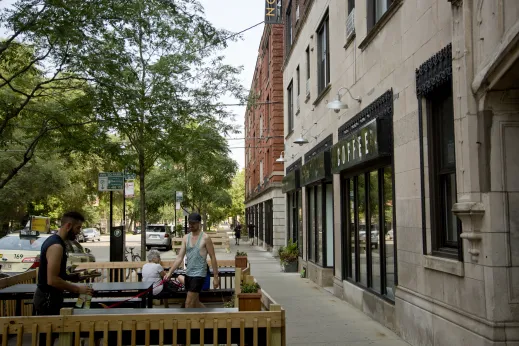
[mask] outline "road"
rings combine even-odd
[[[108,262],[110,259],[110,250],[109,252],[110,244],[110,237],[107,235],[101,235],[101,241],[89,242],[85,242],[80,244],[85,248],[89,248],[91,252],[95,257],[97,262]],[[136,235],[126,234],[126,247],[134,247],[134,253],[140,254],[140,245],[141,235]],[[169,260],[175,257],[174,253],[170,251],[161,250],[161,258],[164,260]],[[143,259],[144,261],[147,259]]]

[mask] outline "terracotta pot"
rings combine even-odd
[[[247,256],[235,256],[235,266],[236,268],[240,268],[244,269],[247,268]]]
[[[239,311],[261,311],[261,293],[257,292],[259,293],[240,293],[238,294],[239,304]]]

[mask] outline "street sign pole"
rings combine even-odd
[[[123,179],[123,214],[123,228],[124,234],[126,231],[126,201],[125,203],[126,197],[126,169],[124,169],[123,173],[124,178]]]
[[[109,206],[109,230],[110,234],[112,233],[112,229],[113,223],[112,219],[113,211],[113,191],[110,191]],[[112,251],[110,251],[110,262],[114,262],[115,260],[116,259],[112,258]],[[112,244],[109,245],[112,247]]]

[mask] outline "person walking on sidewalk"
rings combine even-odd
[[[248,228],[248,235],[251,242],[250,245],[253,246],[254,244],[254,227],[255,227],[253,223],[250,223],[247,228]]]
[[[81,232],[82,224],[85,220],[83,216],[77,212],[66,212],[61,219],[61,226],[58,232],[48,237],[41,246],[40,263],[37,281],[37,287],[33,299],[36,315],[42,316],[47,315],[59,315],[64,302],[64,290],[72,293],[93,295],[93,290],[85,285],[78,285],[70,283],[69,281],[76,282],[80,280],[79,274],[66,274],[67,255],[65,241],[68,240],[75,240],[78,234]],[[45,345],[45,338],[40,335],[40,345]],[[57,337],[53,335],[53,341]]]
[[[195,212],[189,215],[188,219],[190,232],[183,237],[181,248],[179,253],[175,261],[166,276],[170,278],[174,272],[180,265],[183,260],[185,254],[187,254],[187,264],[185,280],[185,288],[188,292],[186,300],[186,308],[201,308],[205,307],[200,301],[199,296],[204,284],[208,270],[207,259],[207,255],[210,256],[213,269],[213,284],[214,288],[219,288],[218,267],[214,247],[211,238],[200,229],[201,223],[201,215]]]
[[[239,242],[241,238],[241,233],[242,227],[240,223],[238,222],[235,227],[234,231],[235,235],[235,245],[239,245]]]

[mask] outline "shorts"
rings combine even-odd
[[[206,277],[191,277],[186,275],[185,278],[185,289],[189,292],[201,293]]]

